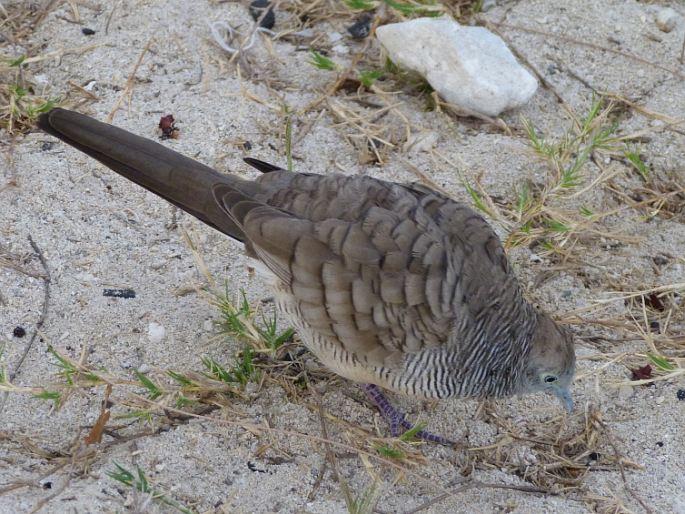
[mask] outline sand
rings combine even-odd
[[[685,374],[646,385],[629,385],[631,369],[648,363],[649,337],[636,335],[644,325],[639,308],[619,299],[603,310],[591,307],[612,292],[667,287],[664,311],[648,309],[647,316],[664,330],[655,344],[676,368],[684,363],[682,283],[685,276],[684,205],[650,218],[625,200],[644,183],[621,155],[600,154],[602,160],[584,167],[584,185],[605,170],[617,173],[613,180],[560,203],[565,208],[589,207],[596,212],[625,208],[594,225],[599,232],[625,235],[580,238],[569,263],[527,246],[511,249],[510,256],[528,294],[549,311],[569,323],[577,336],[578,373],[573,392],[578,408],[567,417],[553,399],[539,395],[486,403],[457,399],[433,403],[395,398],[412,419],[421,419],[433,431],[460,441],[455,449],[426,444],[407,449],[414,457],[398,461],[403,470],[378,462],[369,433],[385,437],[389,430],[355,385],[322,373],[311,356],[303,355],[315,392],[302,388],[296,397],[273,381],[249,385],[243,399],[235,398],[203,418],[181,420],[155,415],[149,420],[124,417],[127,391],[141,392],[141,387],[114,387],[112,415],[101,443],[87,446],[83,441],[100,414],[104,387],[76,390],[59,410],[27,393],[11,392],[0,406],[0,513],[56,512],[170,512],[174,510],[108,477],[117,462],[131,471],[140,466],[157,492],[195,512],[346,512],[345,486],[357,497],[375,483],[378,512],[535,512],[685,512],[685,403],[676,394],[685,387]],[[654,175],[685,178],[685,138],[681,121],[685,118],[684,65],[678,60],[685,32],[682,12],[672,33],[661,32],[653,21],[661,5],[624,1],[508,1],[481,16],[497,24],[509,43],[548,81],[524,108],[502,115],[511,133],[485,122],[429,109],[415,89],[384,81],[378,87],[393,94],[371,97],[377,104],[396,106],[377,122],[380,136],[397,144],[382,151],[383,163],[372,163],[353,123],[340,123],[342,109],[371,114],[374,108],[354,102],[354,93],[344,91],[303,113],[334,82],[335,74],[312,67],[307,50],[311,40],[257,38],[241,74],[212,40],[207,22],[222,20],[247,33],[252,22],[245,5],[204,0],[127,0],[120,2],[59,2],[29,37],[2,50],[13,57],[38,46],[40,55],[55,54],[29,68],[46,94],[77,102],[87,97],[69,84],[85,87],[95,97],[79,109],[103,120],[120,101],[113,123],[141,135],[158,139],[158,118],[173,112],[181,135],[164,143],[219,170],[255,176],[242,159],[246,155],[285,166],[283,105],[292,112],[294,169],[308,172],[362,174],[398,181],[415,181],[424,176],[456,198],[470,202],[463,182],[479,183],[496,203],[515,200],[515,188],[528,179],[540,181],[547,171],[521,129],[523,116],[548,137],[561,136],[572,125],[563,103],[582,117],[592,103],[592,88],[630,99],[641,109],[624,108],[613,115],[620,135],[646,131],[637,147]],[[40,331],[12,383],[22,387],[50,387],[61,380],[48,344],[65,356],[131,381],[137,369],[166,384],[165,371],[202,371],[202,355],[229,364],[244,342],[214,338],[217,309],[192,288],[206,283],[182,234],[189,233],[213,277],[256,302],[269,297],[258,277],[248,272],[240,246],[45,134],[34,132],[15,139],[0,133],[3,163],[0,179],[0,342],[3,364],[12,373],[38,327]],[[336,15],[313,24],[317,48],[332,49],[330,55],[343,69],[363,46],[344,32],[354,17],[336,2]],[[416,132],[438,132],[437,145],[429,152],[404,152],[405,128],[400,112]],[[333,441],[339,478],[326,460],[317,395],[326,414],[327,436]],[[464,476],[484,483],[544,488],[546,493],[478,487],[459,489]],[[276,30],[297,26],[291,12],[279,9]],[[133,288],[135,299],[102,296],[107,288]],[[49,298],[45,304],[45,270],[28,237],[41,252],[49,273]],[[380,63],[377,43],[371,43],[366,62]],[[495,216],[492,224],[505,237],[509,225]],[[259,424],[259,434],[229,422]],[[12,334],[19,325],[28,333],[20,339]],[[131,82],[128,78],[149,43]],[[597,320],[621,321],[612,327]],[[75,7],[81,24],[72,22]]]

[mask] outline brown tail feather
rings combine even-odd
[[[243,233],[216,201],[212,190],[215,185],[222,184],[250,197],[258,193],[259,185],[230,175],[224,175],[194,160],[184,156],[158,143],[73,111],[57,108],[39,116],[38,127],[99,161],[114,171],[163,198],[225,234],[240,241],[244,241]]]

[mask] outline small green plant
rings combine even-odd
[[[240,289],[240,299],[236,301],[231,299],[227,286],[223,295],[215,295],[214,303],[220,311],[221,319],[219,325],[220,333],[245,340],[257,351],[274,351],[293,336],[294,331],[291,327],[281,331],[278,326],[278,320],[276,314],[269,318],[261,312],[261,325],[255,321],[256,313],[249,304],[244,290]]]
[[[639,151],[634,148],[626,148],[624,152],[624,156],[631,165],[640,175],[645,181],[648,180],[650,174],[649,169],[642,159]]]
[[[646,355],[653,364],[659,369],[663,371],[672,371],[676,368],[665,358],[651,353],[647,353]]]
[[[227,370],[220,364],[216,361],[210,357],[203,357],[202,362],[209,374],[208,376],[216,380],[230,384],[237,382],[237,380],[232,373]]]
[[[310,49],[310,58],[308,61],[308,63],[319,69],[323,70],[332,71],[337,69],[337,66],[334,61],[323,55],[314,49]]]
[[[442,8],[439,4],[429,5],[424,5],[412,2],[409,3],[401,2],[394,0],[383,0],[383,2],[393,9],[405,15],[419,14],[423,16],[440,16],[442,13]]]
[[[58,406],[62,403],[62,396],[60,392],[44,390],[34,394],[34,397],[38,399],[50,401],[54,402],[55,405]]]
[[[116,469],[108,471],[107,474],[110,478],[140,493],[147,495],[156,503],[170,507],[184,514],[194,514],[194,511],[186,507],[162,493],[154,489],[150,484],[145,474],[141,468],[136,465],[136,473],[132,472],[125,468],[117,462],[113,462]]]
[[[54,402],[54,406],[57,410],[63,405],[70,393],[74,390],[93,387],[104,384],[104,381],[93,371],[81,369],[77,364],[61,354],[52,346],[48,346],[47,352],[54,358],[53,364],[60,369],[58,375],[64,379],[66,383],[58,390],[50,390],[43,388],[33,392],[33,396],[38,399],[50,401]]]
[[[207,370],[207,376],[216,380],[229,384],[234,384],[238,383],[244,386],[251,381],[257,381],[259,374],[254,365],[254,353],[252,349],[248,347],[242,351],[242,356],[231,369],[230,371],[213,359],[209,357],[203,357],[202,362]]]
[[[546,165],[548,173],[542,185],[526,182],[516,189],[514,200],[506,212],[515,223],[505,243],[509,247],[531,244],[536,241],[546,250],[553,253],[561,253],[564,247],[572,246],[571,240],[575,241],[582,231],[597,232],[590,226],[603,217],[586,206],[573,210],[552,209],[551,205],[555,202],[563,203],[567,198],[578,195],[601,183],[608,177],[608,173],[589,179],[586,172],[587,164],[595,154],[623,154],[627,149],[624,140],[616,135],[617,124],[611,121],[614,104],[605,102],[601,96],[594,96],[588,111],[582,118],[574,121],[571,128],[557,140],[550,140],[540,135],[529,121],[524,120],[523,124],[531,149]]]
[[[405,456],[404,452],[396,448],[392,447],[388,445],[377,445],[375,448],[378,453],[384,457],[399,460],[403,459]]]
[[[587,218],[591,218],[594,214],[592,210],[585,206],[581,206],[579,209],[580,214],[585,217]]]
[[[150,400],[155,400],[159,398],[164,392],[161,387],[154,383],[152,380],[142,373],[136,370],[135,374],[138,380],[141,384],[147,391],[147,395]]]
[[[413,427],[405,432],[399,436],[399,439],[404,442],[412,442],[416,440],[417,434],[425,428],[425,423],[416,423]]]
[[[0,59],[0,128],[4,128],[11,134],[17,131],[24,131],[32,128],[38,115],[51,109],[59,103],[59,98],[46,98],[33,93],[33,87],[26,69],[26,56],[20,56],[13,59]]]
[[[419,2],[412,1],[408,2],[402,2],[394,0],[382,0],[378,1],[362,0],[345,0],[346,5],[351,10],[360,11],[368,11],[376,8],[381,2],[405,16],[417,15],[424,16],[442,16],[444,9],[442,5],[433,1]]]
[[[374,82],[383,76],[383,71],[379,70],[367,70],[359,72],[359,80],[362,85],[368,89],[374,84]]]
[[[470,184],[466,178],[462,176],[461,179],[463,185],[471,198],[473,203],[476,208],[491,217],[495,217],[491,210],[487,206],[485,201],[478,191]]]
[[[367,11],[375,8],[378,3],[367,0],[345,0],[347,7],[351,10],[358,10]]]
[[[66,358],[59,354],[52,346],[48,346],[48,352],[58,361],[54,364],[63,370],[60,374],[64,377],[68,385],[73,385],[74,381],[73,378],[78,372],[78,370],[74,364]]]

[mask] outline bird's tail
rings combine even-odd
[[[231,175],[224,175],[194,160],[184,156],[158,143],[76,112],[59,108],[55,108],[39,117],[37,124],[41,129],[99,161],[114,171],[163,198],[225,234],[240,241],[244,241],[242,230],[226,213],[214,198],[213,187],[220,184],[227,186],[248,197],[254,197],[260,186]]]

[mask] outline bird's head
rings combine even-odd
[[[571,396],[570,389],[575,370],[575,357],[573,337],[570,333],[555,323],[549,315],[542,313],[538,313],[538,324],[533,335],[526,371],[526,385],[527,392],[545,391],[553,394],[559,398],[566,410],[570,412],[573,408],[573,401]]]

